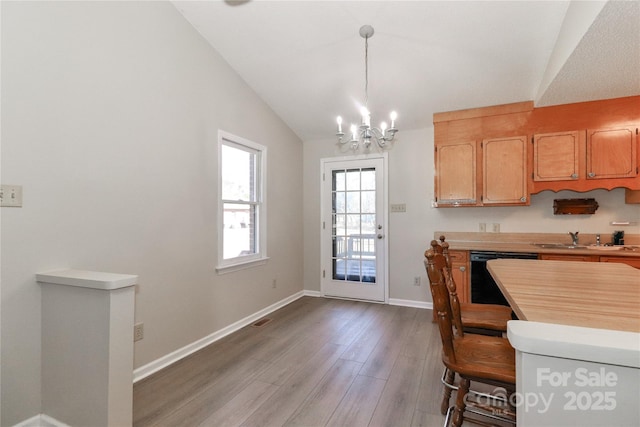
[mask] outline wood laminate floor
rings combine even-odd
[[[440,378],[443,368],[440,358],[441,345],[437,325],[431,322],[431,310],[331,299],[304,297],[267,316],[271,320],[260,327],[248,326],[134,385],[134,426],[354,426],[442,426],[444,419],[439,410],[442,393]]]

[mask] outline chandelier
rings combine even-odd
[[[383,148],[387,145],[387,142],[393,141],[394,137],[398,130],[395,123],[397,116],[395,111],[390,112],[390,125],[388,128],[386,122],[382,122],[379,128],[370,126],[371,119],[371,115],[368,109],[368,39],[374,35],[374,29],[369,25],[365,25],[360,28],[359,33],[365,40],[365,103],[360,112],[361,116],[360,125],[352,124],[349,129],[350,133],[347,139],[344,138],[345,134],[342,128],[342,116],[337,116],[337,131],[336,135],[340,144],[350,143],[353,150],[356,151],[361,144],[366,149],[370,148],[372,141],[374,141],[378,147]]]

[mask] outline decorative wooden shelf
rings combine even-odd
[[[554,199],[554,215],[581,215],[594,214],[599,206],[596,200],[592,198],[588,199]]]

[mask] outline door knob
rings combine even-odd
[[[382,239],[384,236],[382,234],[378,234],[377,237],[378,239]]]

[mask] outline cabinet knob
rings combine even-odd
[[[521,197],[520,201],[522,202],[526,202],[526,197]]]
[[[462,272],[466,271],[466,267],[462,266],[458,268],[460,269],[459,270]]]
[[[595,173],[594,172],[590,172],[589,171],[588,176],[591,178],[595,177]]]
[[[577,179],[578,178],[578,174],[575,173],[571,175],[572,180],[573,179]]]

